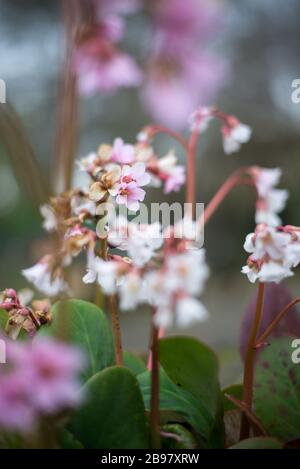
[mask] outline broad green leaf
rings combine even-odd
[[[282,449],[283,445],[280,441],[274,438],[264,437],[256,437],[254,438],[250,438],[242,441],[234,445],[227,449]]]
[[[110,326],[102,310],[92,303],[80,300],[67,300],[61,301],[55,304],[52,309],[52,313],[53,319],[51,325],[40,328],[39,335],[50,335],[56,337],[61,336],[61,329],[65,330],[64,337],[73,344],[79,346],[84,352],[88,361],[82,376],[85,381],[101,370],[114,364],[114,351],[112,334]]]
[[[211,428],[209,414],[206,412],[205,405],[195,399],[193,395],[187,391],[177,386],[166,374],[163,369],[160,369],[160,411],[165,412],[174,412],[180,415],[200,434],[207,438],[209,437]],[[140,385],[146,408],[150,412],[151,386],[151,375],[149,371],[137,376]]]
[[[217,358],[213,351],[205,345],[193,338],[185,337],[171,337],[160,340],[160,362],[169,378],[182,390],[188,393],[197,402],[197,406],[202,415],[202,421],[206,421],[201,432],[198,430],[202,437],[209,440],[211,432],[215,430],[216,419],[219,418],[221,395],[218,380],[218,363]]]
[[[149,447],[148,432],[142,396],[136,379],[131,371],[123,367],[112,367],[96,374],[85,384],[84,389],[87,397],[86,403],[79,409],[75,413],[70,423],[69,428],[77,440],[81,442],[85,448],[116,449],[132,449],[145,448]]]
[[[126,351],[123,354],[123,366],[124,366],[131,370],[136,376],[140,374],[146,372],[147,368],[143,360],[137,356],[130,352]]]
[[[285,442],[295,440],[300,438],[300,365],[292,363],[292,354],[294,350],[291,345],[294,339],[293,337],[272,340],[271,344],[260,353],[256,368],[255,377],[254,396],[255,412],[260,419],[266,430],[269,435],[277,437]]]

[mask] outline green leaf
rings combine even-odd
[[[1,330],[4,335],[8,335],[5,332],[6,324],[8,320],[9,316],[7,312],[3,309],[0,309],[0,332]],[[28,333],[23,329],[21,329],[18,335],[18,339],[20,340],[24,340],[28,339]]]
[[[77,440],[74,437],[69,431],[64,428],[60,428],[57,433],[57,438],[59,445],[60,448],[65,449],[83,449],[83,447],[81,443]]]
[[[8,318],[8,313],[4,309],[0,309],[0,329],[3,333],[5,329],[5,328]]]
[[[183,425],[177,424],[170,424],[162,426],[162,444],[163,448],[174,449],[193,449],[197,447],[197,442],[195,438]]]
[[[187,391],[177,386],[167,375],[163,369],[160,369],[160,411],[165,412],[174,412],[180,415],[200,434],[207,438],[209,437],[210,433],[209,417],[203,404],[196,399]],[[150,412],[151,386],[151,373],[148,371],[137,377],[140,385],[146,408]]]
[[[142,396],[136,379],[132,372],[125,368],[121,367],[112,367],[96,374],[87,382],[83,388],[87,396],[87,402],[79,409],[78,409],[71,420],[69,427],[75,438],[81,442],[85,448],[116,449],[136,449],[149,447],[148,438],[148,432]]]
[[[123,366],[124,366],[131,370],[136,376],[140,374],[146,372],[147,368],[143,360],[132,353],[127,351],[126,350],[123,354]]]
[[[101,370],[114,364],[114,354],[113,339],[111,329],[103,311],[93,304],[82,300],[68,300],[62,301],[55,304],[52,309],[52,313],[53,319],[51,325],[42,327],[37,335],[49,335],[59,337],[63,327],[67,340],[81,348],[85,353],[87,361],[87,365],[83,373],[82,378],[87,380]]]
[[[242,441],[234,445],[227,449],[282,449],[283,445],[280,441],[274,438],[264,437],[256,437],[254,438],[250,438]]]
[[[197,408],[202,415],[201,422],[201,430],[198,425],[197,430],[202,437],[209,441],[211,433],[216,431],[215,425],[218,418],[221,426],[220,418],[220,405],[221,395],[218,380],[218,363],[217,358],[213,351],[205,345],[193,338],[183,337],[171,337],[160,340],[160,361],[166,373],[176,386],[193,398],[193,403],[197,402]]]
[[[256,368],[255,377],[254,396],[255,412],[262,422],[268,434],[279,438],[284,441],[288,441],[295,440],[300,438],[300,365],[292,363],[292,354],[294,350],[291,345],[294,337],[273,340],[270,346],[265,348],[260,354]]]
[[[222,390],[223,402],[223,406],[224,412],[237,409],[237,408],[233,402],[228,399],[225,395],[226,394],[227,394],[236,398],[240,400],[242,400],[243,389],[243,385],[241,384],[237,384],[226,387]]]

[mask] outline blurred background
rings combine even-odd
[[[283,219],[285,223],[300,225],[300,194],[299,185],[300,163],[300,105],[291,101],[292,81],[300,77],[299,35],[300,2],[296,0],[250,0],[210,2],[197,0],[200,9],[213,2],[212,17],[202,17],[204,27],[195,35],[192,54],[201,54],[201,63],[194,76],[201,78],[195,83],[177,83],[171,93],[157,82],[157,57],[161,55],[163,25],[161,19],[163,15],[157,0],[154,14],[147,1],[132,8],[132,2],[126,0],[126,30],[122,39],[122,48],[135,57],[137,64],[145,63],[142,86],[126,89],[122,87],[110,93],[92,92],[79,97],[76,157],[80,157],[97,148],[100,143],[111,142],[117,135],[132,143],[138,131],[149,122],[156,121],[173,125],[184,132],[185,112],[191,104],[215,104],[227,113],[236,115],[253,129],[253,139],[237,154],[227,156],[223,153],[218,125],[213,125],[203,136],[199,145],[197,175],[197,201],[207,203],[228,175],[237,167],[256,164],[267,167],[280,166],[283,171],[281,187],[290,190],[290,198]],[[0,78],[6,81],[7,104],[0,104],[0,291],[6,287],[23,288],[27,286],[19,271],[33,264],[49,247],[49,240],[43,231],[38,207],[55,188],[55,180],[59,175],[53,175],[59,110],[58,89],[64,58],[64,29],[60,2],[55,0],[43,1],[0,0]],[[217,348],[224,366],[222,380],[228,382],[238,377],[240,366],[237,352],[240,321],[244,310],[255,288],[239,273],[246,257],[242,248],[245,235],[254,228],[254,194],[246,187],[235,189],[209,223],[205,231],[205,245],[211,276],[203,299],[211,314],[210,321],[186,331]],[[144,353],[148,345],[148,317],[146,311],[122,314],[125,348]],[[76,279],[85,268],[79,262],[73,273],[76,295],[90,299],[90,291]],[[175,148],[183,164],[184,156],[172,141],[161,136],[155,147],[160,155],[171,148]],[[148,191],[148,201],[159,202],[167,198],[159,189]],[[168,201],[185,200],[182,192],[167,197]],[[294,292],[299,294],[299,282],[293,279],[289,284]],[[153,93],[162,100],[154,105]],[[193,72],[194,62],[185,66]],[[171,38],[174,45],[177,38]]]

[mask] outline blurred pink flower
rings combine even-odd
[[[79,391],[78,372],[83,368],[83,358],[80,352],[76,349],[62,343],[55,342],[49,339],[39,339],[34,342],[29,352],[23,356],[20,364],[24,369],[34,391],[34,407],[39,411],[46,413],[55,413],[65,408],[73,407],[79,403],[82,398]]]
[[[30,402],[29,395],[30,382],[28,382],[27,376],[19,371],[15,371],[7,374],[0,371],[0,427],[11,430],[15,430],[23,432],[31,429],[34,424],[36,415],[35,411]],[[3,369],[4,365],[1,365],[1,370]]]
[[[120,138],[116,138],[113,144],[111,160],[114,162],[122,164],[129,164],[134,162],[135,158],[135,150],[133,145],[129,144],[125,144],[124,141]]]
[[[178,62],[163,57],[152,64],[150,66],[142,92],[142,100],[155,121],[160,122],[174,128],[179,128],[184,127],[189,116],[195,108],[195,103],[200,103],[206,105],[212,101],[217,89],[221,86],[226,75],[226,68],[223,63],[211,56],[203,55],[190,55],[184,57]]]
[[[80,390],[81,386],[77,375],[84,365],[82,353],[71,346],[47,338],[41,338],[33,342],[19,343],[7,340],[7,364],[0,367],[0,426],[8,430],[14,431],[29,432],[33,430],[42,414],[56,414],[65,409],[78,405],[82,397]]]
[[[78,83],[79,91],[83,94],[92,94],[98,91],[107,93],[112,92],[121,87],[127,87],[136,86],[140,84],[142,76],[141,72],[135,61],[131,57],[114,46],[113,44],[102,37],[102,30],[99,35],[98,32],[85,41],[77,50],[75,56],[74,64],[78,79]]]
[[[221,22],[221,9],[217,3],[197,0],[188,0],[184,2],[180,0],[163,0],[155,4],[153,16],[154,30],[145,82],[142,92],[142,99],[145,106],[155,121],[177,128],[184,127],[189,115],[195,108],[195,104],[206,105],[213,101],[216,94],[227,78],[228,68],[222,60],[215,56],[209,54],[205,51],[212,36],[216,34]]]

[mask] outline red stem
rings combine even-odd
[[[240,168],[231,175],[222,185],[211,200],[204,211],[204,223],[207,223],[208,221],[223,201],[226,197],[231,191],[234,187],[240,184],[248,184],[252,185],[253,184],[251,179],[247,180],[243,180],[242,177],[243,173],[247,170],[244,168]],[[201,222],[203,221],[202,218]]]
[[[154,449],[158,449],[161,447],[160,434],[160,426],[159,403],[159,331],[157,327],[156,327],[152,317],[152,345],[151,349],[152,353],[152,359],[151,382],[151,392],[150,415],[150,421],[151,443],[151,447]],[[156,311],[153,310],[153,317]]]
[[[178,133],[166,127],[154,124],[155,125],[150,125],[151,129],[151,136],[152,138],[157,135],[161,133],[167,134],[168,135],[172,138],[176,140],[186,151],[188,147],[188,143],[184,137],[183,137]]]
[[[300,302],[300,297],[297,297],[297,298],[293,300],[281,310],[262,335],[256,340],[256,344],[255,345],[256,347],[265,342],[268,337],[272,332],[277,325],[281,320],[289,311],[293,306]]]
[[[256,348],[255,349],[256,338],[262,318],[264,302],[265,283],[259,283],[259,286],[257,300],[255,316],[251,329],[247,347],[246,357],[244,370],[243,391],[243,397],[242,401],[247,405],[250,410],[252,406],[253,392],[254,370],[254,363]],[[245,413],[242,414],[241,425],[240,438],[244,439],[249,437],[250,428],[248,419]]]
[[[192,217],[194,218],[195,213],[196,191],[196,153],[197,145],[199,137],[199,131],[194,131],[191,135],[188,145],[187,152],[187,176],[186,199],[186,203],[190,204]]]

